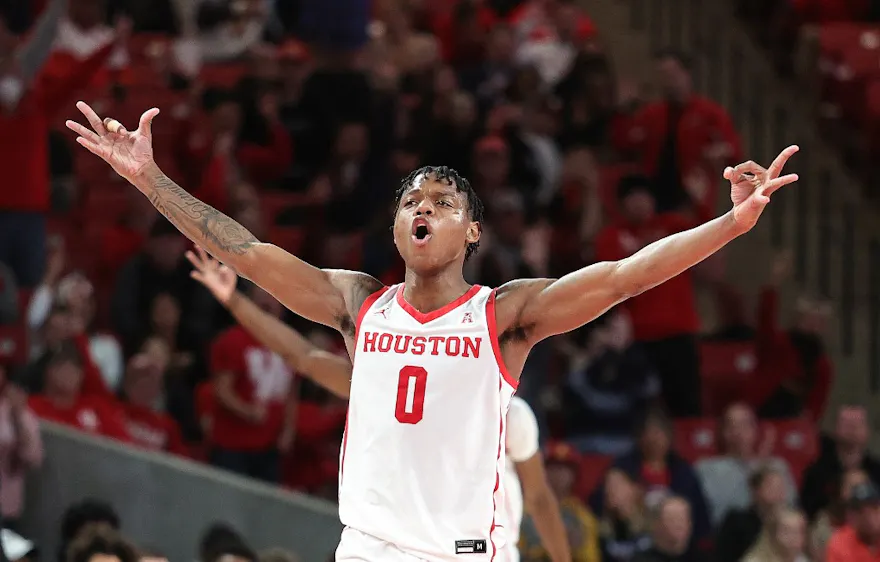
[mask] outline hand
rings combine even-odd
[[[221,304],[227,305],[235,290],[237,282],[237,275],[230,269],[211,257],[200,247],[196,247],[196,253],[187,250],[186,256],[196,269],[191,272],[191,277],[206,287]]]
[[[133,132],[129,132],[117,122],[109,118],[102,120],[90,106],[83,102],[77,102],[77,107],[91,125],[92,130],[74,121],[68,120],[66,126],[79,135],[76,140],[81,145],[107,162],[121,176],[133,184],[135,178],[149,166],[154,164],[152,144],[151,122],[160,111],[156,108],[148,109],[140,118],[138,129]]]
[[[797,174],[789,174],[779,177],[784,166],[793,155],[798,152],[799,148],[793,145],[788,147],[779,154],[767,170],[753,161],[740,164],[734,168],[729,167],[724,170],[723,178],[731,182],[731,198],[733,205],[733,217],[739,227],[745,232],[753,228],[770,199],[771,195],[781,187],[795,182],[799,179]]]

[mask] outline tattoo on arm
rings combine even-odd
[[[191,195],[160,171],[149,178],[149,199],[153,206],[184,234],[193,241],[204,246],[211,253],[241,255],[259,241],[246,229],[229,217]]]

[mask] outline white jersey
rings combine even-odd
[[[465,295],[436,311],[424,315],[405,301],[401,284],[373,294],[362,307],[357,320],[349,410],[340,458],[339,511],[343,525],[390,543],[402,551],[427,561],[496,559],[504,544],[503,517],[506,413],[517,384],[502,363],[495,325],[495,292],[487,287],[473,286]]]
[[[536,417],[528,404],[520,397],[512,397],[507,417],[506,450],[508,461],[504,479],[505,495],[504,516],[507,544],[504,558],[505,562],[516,562],[520,559],[518,545],[520,530],[524,509],[522,488],[516,469],[516,464],[532,458],[539,451],[539,431]]]

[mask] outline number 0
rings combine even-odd
[[[400,423],[409,424],[418,424],[423,417],[427,378],[427,372],[424,368],[417,366],[404,366],[399,373],[398,390],[395,411],[395,417]]]

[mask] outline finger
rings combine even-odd
[[[86,118],[94,130],[100,137],[107,133],[102,121],[95,111],[87,104],[84,102],[80,101],[75,105]]]
[[[196,248],[197,251],[200,259],[201,259],[203,263],[209,263],[210,259],[207,253],[202,247],[197,245]]]
[[[114,119],[108,117],[105,118],[103,123],[106,130],[111,133],[118,134],[125,134],[128,132],[122,124],[118,121]]]
[[[77,122],[71,120],[67,120],[65,124],[68,128],[76,133],[80,136],[91,141],[92,142],[97,143],[100,138],[97,133],[90,129],[84,126]]]
[[[780,188],[795,182],[800,178],[797,174],[788,174],[786,175],[772,180],[766,183],[761,190],[762,194],[769,197],[771,195]]]
[[[205,284],[205,279],[203,275],[200,271],[196,270],[194,270],[190,272],[190,277],[200,283]]]
[[[787,161],[795,154],[799,151],[799,147],[796,145],[791,145],[782,151],[771,164],[768,170],[768,174],[771,179],[776,179],[780,174]]]
[[[766,171],[764,168],[753,161],[747,161],[749,162],[742,163],[733,168],[733,177],[739,177],[745,174],[751,174],[758,175],[762,174]]]
[[[159,114],[160,110],[157,108],[151,108],[142,114],[139,123],[138,132],[151,139],[151,124],[153,119]]]
[[[102,156],[100,148],[96,143],[83,137],[77,137],[76,141],[95,155]]]
[[[203,265],[192,251],[187,251],[185,254],[186,257],[191,264],[199,270],[202,270]]]
[[[734,172],[734,168],[727,166],[729,167],[726,167],[723,173],[723,178],[726,180],[732,180]]]

